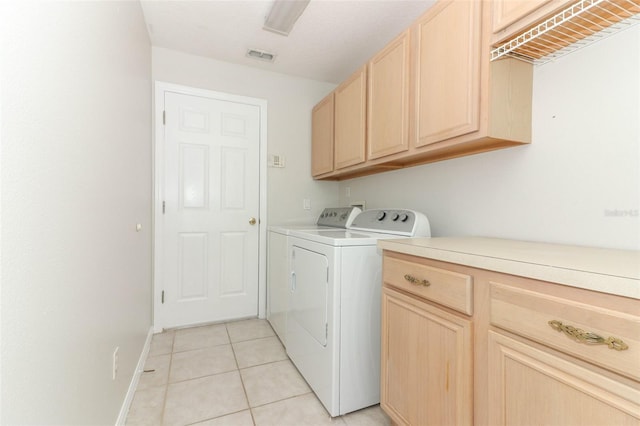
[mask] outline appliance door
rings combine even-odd
[[[335,302],[334,293],[336,248],[328,245],[315,243],[301,238],[290,237],[289,244],[290,265],[291,269],[289,303],[287,315],[286,340],[287,342],[286,351],[291,360],[332,416],[337,416],[339,411],[337,338],[334,334],[333,329],[334,321],[338,321],[334,308],[339,309]]]
[[[327,344],[327,306],[329,279],[329,263],[326,255],[293,245],[291,261],[292,265],[290,307],[290,314],[295,322],[301,327],[301,331],[305,332],[308,338],[313,339],[312,345],[320,345],[324,348]]]

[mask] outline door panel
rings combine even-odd
[[[247,233],[239,232],[225,232],[221,234],[221,265],[220,296],[243,295],[246,291],[245,286],[246,282],[244,274],[244,255],[246,251],[246,247]]]
[[[259,225],[251,225],[248,220],[259,215],[259,175],[260,115],[258,106],[204,97],[165,92],[164,188],[165,212],[162,218],[164,252],[162,270],[164,297],[162,327],[171,327],[210,322],[258,315],[258,247]]]
[[[208,208],[208,194],[209,154],[209,150],[207,146],[191,145],[185,144],[180,147],[180,199],[182,209],[198,208],[203,209]]]
[[[179,280],[178,284],[179,292],[178,301],[181,302],[206,298],[207,294],[207,288],[206,284],[207,280],[208,236],[206,233],[181,233],[179,237],[180,244],[179,253]]]
[[[222,151],[221,191],[222,189],[221,205],[221,209],[225,210],[238,209],[244,209],[246,196],[245,193],[246,188],[245,177],[247,173],[246,166],[246,153],[244,150],[232,148],[223,148]]]

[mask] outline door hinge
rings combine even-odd
[[[161,294],[161,303],[164,304],[165,293],[164,289]]]
[[[165,210],[166,204],[165,206],[165,201],[163,201],[162,204],[162,214],[165,214]]]
[[[166,123],[166,111],[163,110],[162,118],[163,124],[164,126]]]

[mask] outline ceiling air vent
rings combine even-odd
[[[268,62],[274,62],[276,56],[275,54],[259,50],[253,49],[248,49],[246,55],[247,57]]]
[[[491,51],[491,60],[495,60],[505,56],[509,56],[536,64],[542,64],[574,51],[615,33],[640,23],[640,0],[580,0],[545,21],[541,22]]]

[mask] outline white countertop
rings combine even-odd
[[[547,281],[602,292],[640,299],[640,251],[607,249],[509,240],[478,237],[461,237],[459,238],[413,238],[378,241],[378,246],[383,249],[483,269]]]

